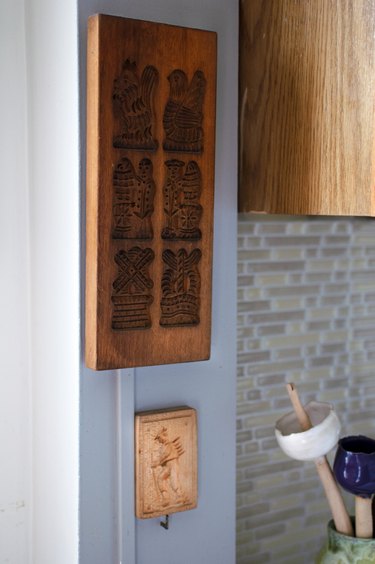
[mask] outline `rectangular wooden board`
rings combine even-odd
[[[136,480],[136,517],[146,519],[188,510],[195,508],[197,504],[197,426],[196,410],[188,407],[182,407],[161,411],[145,412],[137,414],[135,418]]]
[[[89,17],[88,33],[87,121],[86,365],[94,369],[110,369],[201,360],[208,359],[210,354],[215,115],[216,79],[216,33],[103,15]]]

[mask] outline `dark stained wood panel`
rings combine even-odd
[[[210,357],[215,116],[216,80],[216,33],[105,15],[95,15],[88,19],[87,135],[86,363],[92,369],[109,369],[203,360]]]

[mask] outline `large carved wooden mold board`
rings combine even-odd
[[[86,319],[86,363],[92,369],[109,369],[209,359],[210,353],[215,113],[216,79],[216,33],[103,15],[89,17],[88,35],[87,182]]]

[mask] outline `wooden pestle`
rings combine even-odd
[[[372,507],[372,498],[363,498],[359,496],[355,496],[355,514],[356,536],[359,538],[373,538],[373,530]]]
[[[328,503],[330,507],[335,526],[337,531],[348,536],[354,536],[353,526],[345,506],[340,489],[337,484],[326,456],[322,456],[314,461],[320,479],[323,486]],[[286,387],[297,418],[300,424],[302,431],[307,431],[312,427],[312,423],[299,398],[297,390],[294,384],[288,383]]]

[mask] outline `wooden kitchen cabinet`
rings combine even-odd
[[[241,0],[240,5],[240,153],[239,158],[240,178],[239,211],[288,214],[375,216],[375,0]]]

